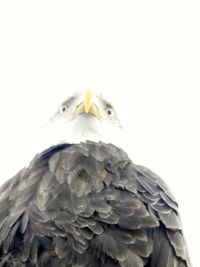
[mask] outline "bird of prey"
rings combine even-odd
[[[96,267],[191,267],[186,244],[183,233],[177,204],[174,197],[162,179],[145,167],[134,164],[125,152],[114,144],[90,139],[90,133],[97,135],[100,129],[112,128],[117,132],[121,126],[113,106],[101,96],[92,94],[89,89],[85,94],[77,94],[69,98],[62,104],[52,120],[61,121],[79,135],[84,136],[85,141],[70,141],[54,145],[36,155],[28,167],[24,168],[11,179],[1,186],[0,191],[0,267]]]

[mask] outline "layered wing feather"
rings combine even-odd
[[[190,267],[186,244],[183,235],[176,201],[163,181],[149,170],[141,166],[134,165],[123,151],[112,145],[89,142],[75,145],[62,145],[53,147],[39,155],[33,160],[28,168],[23,170],[1,187],[0,192],[0,266],[4,267],[31,266],[58,266],[63,267],[82,266],[141,267],[145,266],[158,267]]]

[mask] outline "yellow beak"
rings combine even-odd
[[[84,109],[86,113],[89,113],[92,105],[92,95],[93,95],[91,90],[88,90],[85,95],[84,105]]]
[[[80,114],[85,113],[94,115],[96,118],[100,119],[100,112],[98,107],[94,104],[92,100],[93,94],[91,90],[87,90],[89,91],[86,91],[84,101],[80,104],[76,110],[76,114]]]

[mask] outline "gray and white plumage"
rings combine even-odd
[[[187,267],[191,266],[180,220],[177,203],[163,180],[146,168],[133,163],[123,150],[113,145],[100,142],[87,141],[82,143],[74,144],[67,143],[53,146],[39,154],[34,158],[28,167],[22,170],[0,188],[0,267],[31,267],[35,266],[86,267],[104,266],[111,267]]]

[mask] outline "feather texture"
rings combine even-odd
[[[133,164],[126,154],[120,149],[110,144],[88,142],[74,145],[65,144],[55,146],[36,156],[28,168],[24,169],[0,188],[0,267],[8,267],[55,266],[66,267],[85,266],[148,267],[191,267],[186,245],[182,231],[177,203],[165,183],[156,175],[146,168]]]

